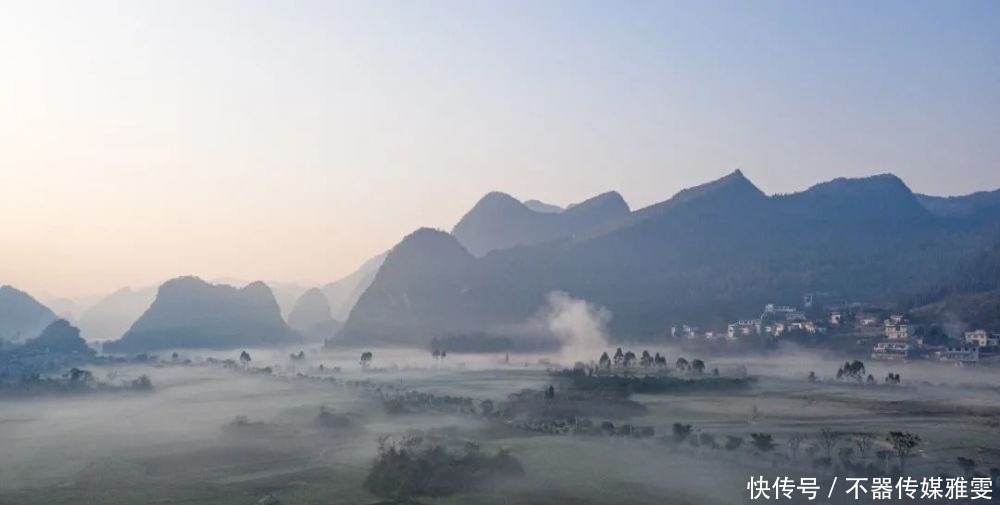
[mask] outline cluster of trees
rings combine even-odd
[[[675,368],[681,371],[700,375],[704,372],[705,364],[701,359],[694,359],[689,362],[684,358],[680,356],[675,363]],[[717,375],[717,369],[715,374]]]
[[[960,467],[967,478],[982,477],[986,477],[987,475],[977,471],[978,462],[973,459],[964,457],[958,457],[956,461],[959,467]],[[989,470],[989,476],[993,482],[994,490],[1000,483],[1000,468],[996,467],[991,467]]]
[[[10,380],[0,380],[0,395],[29,396],[40,394],[74,394],[92,392],[125,391],[129,390],[138,391],[149,391],[153,389],[153,382],[148,376],[143,374],[132,380],[119,380],[115,372],[109,373],[106,381],[99,380],[88,370],[74,367],[60,376],[44,377],[38,374],[33,374]]]
[[[845,433],[826,428],[819,433],[815,444],[810,446],[811,452],[822,451],[822,455],[813,460],[813,466],[833,466],[835,455],[840,466],[849,473],[875,473],[879,471],[877,467],[863,464],[875,448],[876,435],[872,433]],[[906,461],[923,440],[917,435],[909,432],[891,431],[884,440],[888,448],[875,450],[874,454],[884,465],[884,473],[888,474],[892,456],[895,455],[899,464],[899,471],[904,473]],[[789,451],[793,461],[797,458],[797,451]],[[795,448],[809,438],[803,435]],[[852,460],[856,454],[860,460],[857,464]]]
[[[837,380],[845,380],[850,379],[860,383],[864,381],[871,385],[876,383],[874,375],[867,373],[864,363],[858,359],[853,361],[847,362],[837,370],[836,376]],[[901,381],[900,375],[896,373],[888,373],[884,379],[885,384],[899,385]],[[813,371],[809,371],[809,381],[814,382],[818,379]]]
[[[865,379],[866,371],[864,363],[858,360],[855,360],[851,362],[845,362],[844,365],[837,370],[836,377],[838,380],[845,379],[852,379],[860,382]]]
[[[667,359],[659,353],[650,354],[648,350],[643,350],[640,356],[631,351],[624,351],[619,346],[613,356],[609,356],[607,352],[603,352],[598,361],[599,368],[609,369],[613,367],[618,368],[629,368],[637,365],[642,368],[659,367],[664,369],[667,365]],[[699,374],[703,373],[705,366],[704,360],[699,359],[695,359],[689,362],[686,358],[680,357],[675,361],[675,368],[681,371]]]
[[[479,489],[500,479],[521,477],[525,474],[521,463],[505,449],[500,449],[493,455],[484,454],[476,443],[467,442],[462,452],[451,451],[439,445],[428,445],[419,437],[408,437],[395,444],[387,437],[380,437],[376,460],[365,481],[366,488],[377,496],[400,501],[419,496],[438,497]]]
[[[442,361],[446,358],[447,354],[448,353],[444,350],[434,349],[432,351],[432,355],[434,359],[438,361]]]
[[[811,443],[808,436],[801,434],[792,435],[785,442],[788,452],[788,460],[793,464],[798,460],[800,451],[804,448],[807,455],[813,458],[813,467],[832,467],[835,462],[848,474],[874,474],[883,473],[879,467],[871,464],[865,465],[864,461],[874,454],[884,465],[884,473],[890,474],[889,464],[894,455],[898,463],[898,472],[905,472],[906,462],[923,441],[918,435],[908,432],[893,431],[888,433],[880,450],[875,450],[877,437],[872,433],[848,433],[835,431],[828,428],[822,430]],[[672,437],[663,439],[679,445],[686,442],[693,447],[705,447],[733,451],[742,447],[747,440],[738,435],[727,435],[724,441],[709,433],[696,431],[691,424],[675,423],[672,430]],[[750,433],[749,445],[759,454],[768,454],[780,446],[770,433]],[[966,458],[959,458],[959,465],[969,474],[975,466],[975,462]],[[857,463],[853,460],[856,455],[861,460]]]
[[[650,354],[648,350],[642,350],[641,357],[637,357],[635,353],[631,351],[624,352],[619,346],[613,357],[609,357],[607,352],[602,353],[599,359],[599,366],[603,368],[620,367],[628,368],[637,364],[645,369],[654,366],[666,367],[667,363],[666,358],[658,353],[654,356]]]

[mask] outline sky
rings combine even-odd
[[[563,205],[615,189],[635,208],[648,205],[739,168],[766,193],[788,193],[834,177],[895,172],[916,192],[951,196],[1000,186],[1000,2],[848,1],[781,2],[655,1],[358,1],[125,1],[65,2],[0,0],[0,284],[11,284],[41,297],[80,296],[151,284],[179,275],[324,283],[341,277],[421,225],[449,229],[484,193],[495,190]]]

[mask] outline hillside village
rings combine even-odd
[[[752,340],[763,345],[776,343],[783,340],[796,341],[804,337],[825,347],[838,348],[862,347],[868,350],[872,359],[889,361],[902,360],[931,360],[961,364],[1000,364],[1000,333],[982,328],[959,331],[952,329],[947,332],[939,326],[912,319],[905,314],[893,312],[886,308],[859,302],[841,304],[819,305],[818,298],[822,295],[808,294],[803,297],[802,309],[787,305],[767,304],[759,316],[735,321],[726,325],[725,330],[713,329],[704,330],[686,325],[671,327],[670,333],[673,338],[691,342],[744,343]]]

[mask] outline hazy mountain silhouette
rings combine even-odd
[[[148,286],[137,289],[124,287],[106,296],[89,308],[83,311],[78,320],[77,325],[84,337],[90,340],[102,341],[119,339],[144,312],[149,308],[156,296],[157,286]]]
[[[21,342],[37,335],[57,317],[51,310],[26,293],[8,285],[2,285],[0,289],[0,340],[11,342]]]
[[[298,299],[308,288],[296,282],[289,282],[268,280],[263,281],[270,289],[281,311],[282,317],[286,318]],[[208,281],[213,284],[222,284],[237,287],[243,287],[253,282],[244,279],[226,276],[213,278]]]
[[[445,232],[424,228],[411,233],[389,252],[371,285],[362,295],[340,333],[337,341],[346,343],[397,342],[420,343],[427,341],[444,328],[462,327],[466,323],[477,324],[477,318],[463,310],[462,287],[475,264],[475,258],[466,251],[454,237]]]
[[[558,213],[565,210],[561,207],[543,202],[536,199],[531,199],[523,202],[524,205],[533,211],[543,213]]]
[[[469,252],[476,256],[481,256],[493,250],[505,249],[520,245],[530,245],[571,236],[604,226],[629,215],[629,209],[623,198],[615,191],[601,194],[561,212],[537,211],[507,194],[493,191],[485,196],[453,227],[452,233]]]
[[[329,302],[332,316],[335,320],[342,321],[346,320],[350,312],[363,292],[368,288],[385,259],[387,253],[382,253],[368,260],[354,272],[337,281],[323,285],[322,290]]]
[[[944,218],[953,223],[968,225],[973,225],[991,221],[1000,220],[1000,189],[992,191],[983,191],[961,196],[944,197],[924,195],[916,195],[919,202],[933,214]]]
[[[307,291],[307,287],[294,282],[264,281],[271,291],[280,309],[283,318],[287,319],[300,297]],[[245,285],[244,282],[239,285]]]
[[[720,324],[754,314],[767,302],[799,304],[805,292],[827,292],[844,299],[893,302],[951,279],[973,253],[992,241],[993,231],[983,226],[956,227],[928,211],[902,181],[892,175],[829,181],[795,194],[767,196],[738,171],[718,180],[682,191],[665,201],[558,240],[530,234],[536,244],[498,250],[477,259],[463,250],[448,234],[423,229],[404,239],[393,251],[347,321],[339,339],[346,342],[426,343],[431,337],[509,327],[530,319],[544,305],[547,292],[561,290],[612,310],[611,330],[618,338],[659,338],[674,324]],[[523,230],[534,229],[536,215],[508,196],[494,193],[484,197],[455,230],[481,251],[523,239]],[[495,216],[510,216],[509,226]]]
[[[64,319],[56,319],[43,330],[40,335],[26,341],[20,350],[41,353],[53,353],[87,355],[95,355],[95,351],[89,347],[80,335],[80,331]]]
[[[292,328],[310,339],[321,341],[333,337],[340,327],[340,323],[332,318],[329,301],[319,288],[311,288],[304,292],[295,304],[288,317],[288,325]]]
[[[175,348],[212,348],[219,349],[286,344],[300,340],[299,336],[285,324],[270,288],[262,282],[253,282],[242,288],[208,283],[196,277],[180,277],[166,282],[159,287],[156,297],[151,305],[119,340],[104,344],[104,350],[110,352],[139,352]]]
[[[39,301],[49,308],[60,318],[66,319],[72,324],[80,318],[84,312],[90,308],[104,297],[103,295],[87,295],[89,296],[48,298]]]

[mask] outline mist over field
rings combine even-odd
[[[742,482],[790,456],[781,444],[768,455],[745,449],[728,450],[703,446],[766,431],[781,442],[801,434],[816,442],[824,427],[845,433],[886,432],[904,426],[923,435],[928,444],[910,464],[910,473],[934,473],[954,466],[948,454],[974,453],[985,466],[991,457],[975,448],[995,444],[999,371],[986,367],[967,372],[929,363],[872,363],[872,373],[895,371],[907,379],[903,386],[868,386],[839,382],[828,376],[842,364],[836,357],[801,349],[785,349],[773,355],[708,358],[706,365],[728,374],[750,374],[755,381],[731,388],[680,387],[674,395],[648,392],[631,395],[644,407],[638,410],[615,403],[601,408],[550,373],[586,358],[581,354],[450,354],[441,360],[420,349],[378,349],[367,368],[357,361],[361,351],[310,349],[297,359],[298,348],[282,349],[247,349],[252,360],[246,367],[232,366],[234,352],[178,351],[178,358],[154,363],[92,367],[95,377],[123,380],[146,374],[156,387],[152,392],[100,393],[0,400],[0,444],[5,448],[0,466],[0,497],[6,503],[78,503],[82,496],[140,503],[146,500],[192,500],[198,503],[250,503],[272,496],[284,503],[362,503],[375,500],[363,483],[385,437],[419,437],[457,448],[473,439],[483,452],[504,448],[520,462],[525,475],[473,492],[466,499],[491,503],[500,496],[526,503],[602,503],[624,493],[629,503],[658,503],[667,495],[678,503],[731,503],[746,500]],[[617,425],[650,426],[656,436],[638,439],[609,433],[589,435],[580,427],[570,437],[532,432],[547,413],[513,414],[505,421],[482,414],[482,401],[503,406],[514,392],[556,386],[556,399],[574,397],[576,423],[590,416],[606,417]],[[599,331],[600,318],[582,300],[553,299],[555,331]],[[400,411],[389,407],[395,394],[410,390],[440,398],[471,398],[468,408],[449,409],[424,397]],[[700,448],[676,441],[674,423],[694,425],[692,438],[705,437]],[[674,347],[650,347],[673,360],[684,352]],[[810,471],[785,469],[790,475],[824,474],[823,466]],[[823,377],[818,384],[805,380],[810,370]],[[591,332],[581,339],[589,346],[598,344]],[[947,433],[935,428],[947,421]]]
[[[1000,480],[1000,2],[908,0],[869,2],[503,0],[171,1],[85,2],[6,0],[0,2],[0,505],[746,505],[768,501],[830,505],[862,503],[990,504]]]

